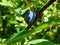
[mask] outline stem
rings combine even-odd
[[[51,0],[38,12],[42,12],[49,7],[52,3],[56,1],[57,0]]]
[[[26,0],[25,1],[26,3],[31,10],[32,8],[28,1]]]
[[[27,30],[31,28],[31,27],[36,21],[40,16],[40,19],[43,15],[42,16],[43,11],[49,7],[52,3],[56,1],[57,0],[50,0],[39,12],[39,14],[37,14],[35,19],[34,22],[30,23],[26,28]]]

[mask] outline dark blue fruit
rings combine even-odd
[[[24,18],[27,23],[31,23],[35,20],[36,16],[36,13],[32,10],[27,10],[25,13],[25,14]]]

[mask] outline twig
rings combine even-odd
[[[42,14],[44,11],[46,9],[54,2],[57,0],[51,0],[44,6],[43,7],[40,11],[39,9],[39,11],[36,15],[36,17],[34,21],[35,22],[30,23],[26,28],[27,30],[31,28],[31,26],[35,23],[37,19],[42,17],[43,15]]]

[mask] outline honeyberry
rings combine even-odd
[[[36,16],[36,13],[32,10],[27,10],[25,13],[25,14],[24,18],[27,23],[31,23],[35,20]]]

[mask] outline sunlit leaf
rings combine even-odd
[[[35,40],[29,41],[28,44],[40,45],[53,45],[55,44],[49,41],[50,40],[42,39],[37,39]]]

